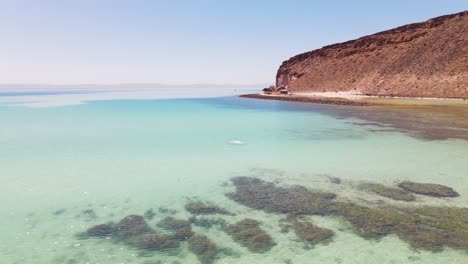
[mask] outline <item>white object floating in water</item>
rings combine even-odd
[[[235,145],[241,145],[246,144],[244,142],[237,140],[232,140],[234,141],[230,141],[229,143]]]

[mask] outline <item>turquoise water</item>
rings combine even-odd
[[[233,176],[253,176],[287,185],[292,184],[336,192],[342,197],[352,200],[378,200],[373,196],[356,190],[355,185],[369,181],[391,185],[402,180],[438,183],[453,187],[461,196],[453,199],[438,199],[419,195],[415,204],[468,206],[468,141],[461,139],[434,140],[420,137],[417,133],[432,127],[418,127],[419,131],[401,131],[393,124],[390,129],[381,129],[386,124],[363,124],[362,113],[353,115],[353,107],[309,105],[262,101],[232,97],[215,98],[93,101],[85,104],[56,107],[30,108],[8,104],[0,105],[0,202],[0,263],[200,263],[184,244],[178,251],[144,254],[133,248],[99,239],[78,240],[75,235],[94,225],[111,221],[116,222],[130,214],[142,214],[151,207],[156,213],[155,219],[147,221],[152,227],[168,213],[157,211],[161,207],[173,210],[176,218],[187,219],[191,216],[183,207],[186,202],[193,199],[212,202],[237,214],[233,216],[218,216],[230,223],[249,217],[261,221],[263,229],[272,236],[277,245],[264,254],[250,253],[220,229],[193,227],[195,232],[204,234],[221,247],[228,248],[231,254],[220,255],[217,263],[466,263],[467,253],[446,247],[442,252],[415,250],[395,236],[388,236],[380,240],[367,240],[358,236],[340,218],[312,216],[309,220],[320,226],[330,228],[337,233],[332,242],[307,248],[291,233],[282,233],[278,223],[284,216],[253,210],[236,203],[224,195],[233,189],[228,183]],[[90,218],[83,214],[83,210],[92,210],[97,216]],[[339,185],[330,182],[330,177],[338,177],[343,182]]]

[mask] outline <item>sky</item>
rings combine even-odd
[[[468,10],[468,0],[398,0],[386,1],[364,0],[308,0],[231,0],[159,0],[83,0],[79,1],[65,0],[0,0],[0,84],[99,84],[144,83],[189,84],[207,83],[214,84],[241,84],[274,83],[275,74],[281,62],[295,55],[331,44],[345,41],[413,22],[421,22],[433,17]]]

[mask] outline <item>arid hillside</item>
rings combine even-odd
[[[346,42],[328,46],[295,56],[282,63],[277,73],[277,86],[286,85],[291,93],[310,92],[353,91],[371,95],[422,97],[468,98],[468,10],[460,13],[433,18],[425,22],[407,25]]]

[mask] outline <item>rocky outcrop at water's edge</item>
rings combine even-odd
[[[291,93],[312,92],[353,92],[366,95],[414,97],[464,98],[468,100],[468,10],[460,13],[433,18],[421,23],[410,24],[357,39],[342,43],[331,45],[295,56],[283,62],[277,72],[276,81],[276,87],[287,87]]]

